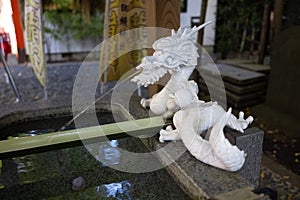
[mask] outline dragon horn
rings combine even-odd
[[[194,30],[197,31],[198,31],[211,23],[213,22],[211,20],[201,25]]]
[[[176,34],[173,28],[171,31],[171,36],[174,36]]]
[[[187,31],[186,27],[183,32],[181,37],[185,37],[187,32]]]
[[[213,22],[211,20],[197,27],[193,27],[192,31],[188,34],[188,36],[192,36],[194,33],[198,32],[198,31],[211,23]]]
[[[179,30],[178,28],[177,33],[182,31],[180,30],[183,28],[179,27]]]

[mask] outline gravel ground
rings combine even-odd
[[[73,86],[80,64],[81,63],[71,63],[73,64],[53,65],[48,65],[48,75],[49,83],[47,91],[48,93],[48,98],[52,99],[56,99],[62,96],[72,96],[72,90]],[[27,66],[13,66],[10,67],[12,74],[14,78],[21,97],[21,101],[26,102],[42,100],[44,99],[44,92],[43,88],[35,76],[32,68]],[[15,96],[12,89],[11,85],[7,81],[7,80],[3,66],[0,70],[0,82],[1,86],[0,95],[0,100],[1,104],[10,104],[15,102]]]
[[[73,86],[78,70],[80,66],[80,63],[62,63],[58,64],[50,64],[48,67],[49,81],[48,90],[48,99],[65,99],[69,101],[71,99]],[[16,84],[21,96],[21,101],[23,102],[42,101],[44,97],[44,93],[43,88],[39,83],[34,74],[32,68],[25,65],[22,66],[11,66],[10,68],[15,79]],[[262,167],[261,174],[261,179],[260,188],[268,187],[269,188],[277,191],[278,195],[278,199],[300,199],[300,190],[289,182],[286,177],[282,177],[265,167]],[[3,67],[0,67],[0,98],[1,106],[5,106],[7,104],[15,104],[15,96],[12,89],[10,84],[7,82],[4,69]],[[96,96],[100,96],[100,88],[98,87],[96,92]]]

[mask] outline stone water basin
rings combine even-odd
[[[1,173],[6,170],[9,177],[17,177],[0,190],[0,199],[5,196],[9,199],[99,199],[105,198],[116,199],[236,199],[266,199],[260,195],[255,195],[252,191],[255,186],[238,173],[227,172],[207,165],[198,161],[187,152],[182,155],[174,162],[158,171],[134,174],[121,172],[105,166],[106,161],[116,164],[123,158],[111,146],[116,146],[132,152],[142,152],[155,151],[164,147],[167,143],[159,144],[157,136],[141,139],[133,137],[115,140],[110,143],[97,144],[94,148],[106,150],[109,159],[104,162],[100,162],[94,157],[82,146],[55,149],[51,151],[29,155],[8,160],[13,166],[5,165],[15,170],[2,169]],[[8,108],[0,113],[0,130],[1,136],[8,136],[36,129],[42,130],[49,129],[55,131],[71,118],[71,105],[60,102],[48,102],[38,104],[34,103],[30,106],[20,108],[16,106]],[[136,106],[140,100],[137,96],[133,96],[129,103],[130,116],[122,109],[117,110],[118,118],[126,121],[133,117],[137,119],[150,117],[148,111]],[[97,103],[96,108],[99,120],[102,124],[114,122],[111,115],[112,109],[110,103]],[[81,191],[72,191],[72,181],[78,177],[83,177],[85,181],[85,189]],[[155,158],[161,163],[170,163],[170,153],[162,151],[161,155]],[[183,143],[179,141],[174,143],[173,155],[185,149]],[[247,165],[242,174],[248,176]],[[31,167],[37,159],[39,164],[35,164],[33,172]],[[20,179],[22,173],[29,179]],[[18,166],[15,162],[22,163],[18,165],[22,172],[18,171]],[[249,129],[249,133],[257,130]],[[152,163],[145,162],[145,166]],[[20,128],[16,131],[17,124]],[[108,191],[114,191],[113,195]],[[86,124],[92,126],[97,124]],[[27,126],[31,128],[26,130]]]
[[[148,150],[138,138],[132,137],[92,144],[88,146],[77,146],[38,153],[3,159],[1,160],[0,185],[0,199],[89,199],[176,199],[190,199],[180,188],[164,168],[153,172],[143,173],[129,173],[116,170],[107,166],[112,165],[117,165],[122,158],[122,156],[115,147],[119,147],[132,152],[147,152]],[[32,137],[36,134],[45,134],[55,131],[71,118],[68,112],[69,108],[65,107],[61,109],[57,109],[57,113],[51,111],[51,118],[47,120],[47,112],[39,112],[41,116],[36,113],[31,114],[25,113],[16,115],[13,121],[6,126],[2,122],[0,131],[2,140],[8,137],[25,136]],[[114,123],[111,111],[101,108],[101,112],[98,113],[98,119],[100,124]],[[78,177],[83,177],[86,186],[81,190],[75,192],[72,188],[72,181]],[[101,155],[105,155],[105,162],[101,162],[95,157],[88,152],[87,148],[96,149]],[[8,116],[5,121],[10,121]],[[69,129],[74,128],[72,124]],[[27,118],[23,116],[32,116]]]

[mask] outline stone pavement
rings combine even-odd
[[[260,187],[262,188],[267,187],[276,190],[278,193],[278,199],[300,199],[299,181],[299,177],[277,163],[276,160],[270,159],[265,155],[262,162],[261,179]],[[49,64],[48,71],[49,76],[48,95],[49,99],[64,101],[71,104],[72,91],[74,82],[81,63],[59,63],[57,64]],[[20,66],[11,66],[10,68],[14,77],[21,96],[21,101],[17,104],[26,104],[26,102],[43,101],[44,95],[43,87],[39,83],[34,74],[32,68],[27,65]],[[0,67],[0,96],[1,108],[9,104],[15,104],[15,97],[10,84],[6,82],[6,79],[3,67]],[[96,96],[100,96],[100,88],[98,87],[96,92]]]

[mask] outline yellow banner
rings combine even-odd
[[[124,34],[124,32],[131,29],[138,28],[146,27],[145,8],[145,0],[110,0],[109,7],[106,12],[105,25],[104,38],[108,38],[113,36],[117,34],[121,34],[118,41],[104,43],[101,55],[101,73],[104,72],[104,67],[108,65],[106,77],[107,77],[107,81],[117,80],[125,73],[132,68],[137,66],[141,60],[147,53],[147,49],[140,49],[143,45],[136,42],[137,41],[146,43],[146,41],[141,41],[141,37],[142,31],[131,32],[132,35]],[[116,55],[120,54],[120,55],[128,49],[133,50],[117,58],[116,59]]]
[[[40,0],[25,0],[25,21],[26,35],[28,51],[33,69],[38,79],[44,87],[47,82],[47,70],[45,65],[44,67],[44,56],[42,30],[41,7]]]

